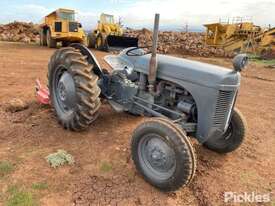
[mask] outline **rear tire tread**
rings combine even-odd
[[[100,89],[97,84],[98,77],[95,75],[91,69],[94,66],[89,64],[88,65],[87,60],[83,60],[83,56],[80,51],[71,47],[63,48],[56,51],[52,57],[49,63],[49,68],[48,72],[49,76],[49,87],[52,94],[52,85],[54,69],[61,64],[66,66],[67,70],[72,76],[75,82],[76,90],[76,95],[77,101],[73,117],[67,120],[61,119],[58,115],[55,107],[54,109],[56,114],[59,121],[64,128],[76,131],[84,130],[97,118],[100,105],[101,105],[99,97],[100,93]],[[51,100],[53,103],[53,95],[51,95]],[[91,71],[88,74],[87,71]]]

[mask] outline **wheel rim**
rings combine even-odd
[[[147,176],[149,176],[152,178],[160,180],[165,180],[170,178],[173,174],[175,170],[176,166],[176,162],[175,153],[173,149],[158,135],[156,134],[152,134],[142,137],[142,138],[139,143],[138,148],[138,153],[139,159],[142,163],[140,164]]]
[[[56,75],[56,76],[54,84],[54,94],[58,104],[63,113],[69,113],[73,112],[76,104],[76,98],[75,93],[76,93],[74,80],[69,72],[67,72],[64,66],[60,66]]]

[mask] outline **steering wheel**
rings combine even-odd
[[[136,47],[128,50],[126,53],[127,56],[141,56],[146,55],[151,53],[151,51],[145,52],[143,49],[143,52],[137,53],[132,52],[139,49],[150,48],[150,46],[146,46],[148,47]]]

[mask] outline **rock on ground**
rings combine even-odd
[[[13,98],[15,99],[12,99],[5,104],[6,111],[13,112],[11,113],[22,111],[28,108],[28,106],[27,102],[24,101],[18,98]]]

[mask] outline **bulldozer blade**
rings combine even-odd
[[[130,47],[138,47],[138,38],[129,37],[117,36],[113,35],[109,35],[108,37],[107,35],[107,40],[108,48],[112,50],[119,50]]]

